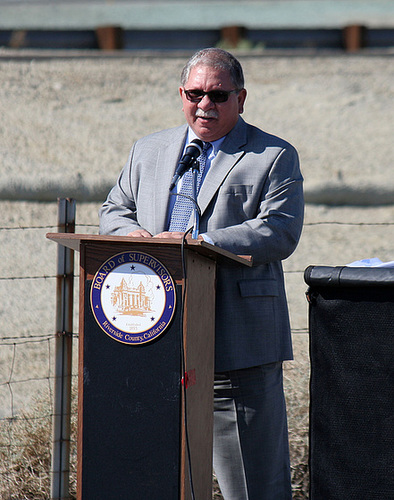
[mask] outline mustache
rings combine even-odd
[[[204,111],[198,108],[196,111],[195,115],[196,117],[207,118],[218,118],[218,114],[216,110],[210,110]]]

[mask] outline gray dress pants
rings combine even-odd
[[[282,362],[278,362],[245,369],[215,374],[214,399],[214,446],[213,465],[223,496],[225,500],[288,500],[292,499],[286,409],[283,388]]]

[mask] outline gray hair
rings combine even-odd
[[[206,48],[195,53],[189,60],[184,67],[181,74],[181,85],[184,87],[189,78],[190,72],[192,68],[198,65],[204,65],[229,72],[231,78],[234,85],[237,90],[240,90],[244,88],[244,77],[242,67],[238,60],[231,54],[223,49],[215,48]]]

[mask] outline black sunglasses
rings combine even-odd
[[[238,93],[241,91],[237,89],[228,91],[220,90],[215,90],[207,92],[200,90],[195,89],[189,90],[183,89],[187,99],[192,102],[196,103],[201,101],[206,94],[213,103],[222,103],[228,100],[230,94],[234,93]]]

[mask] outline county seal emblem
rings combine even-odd
[[[155,339],[163,333],[170,323],[175,311],[176,299],[176,293],[174,283],[168,271],[157,259],[150,255],[142,252],[130,251],[115,255],[102,264],[96,273],[91,286],[91,306],[94,317],[101,328],[105,333],[118,342],[133,345],[145,344]]]

